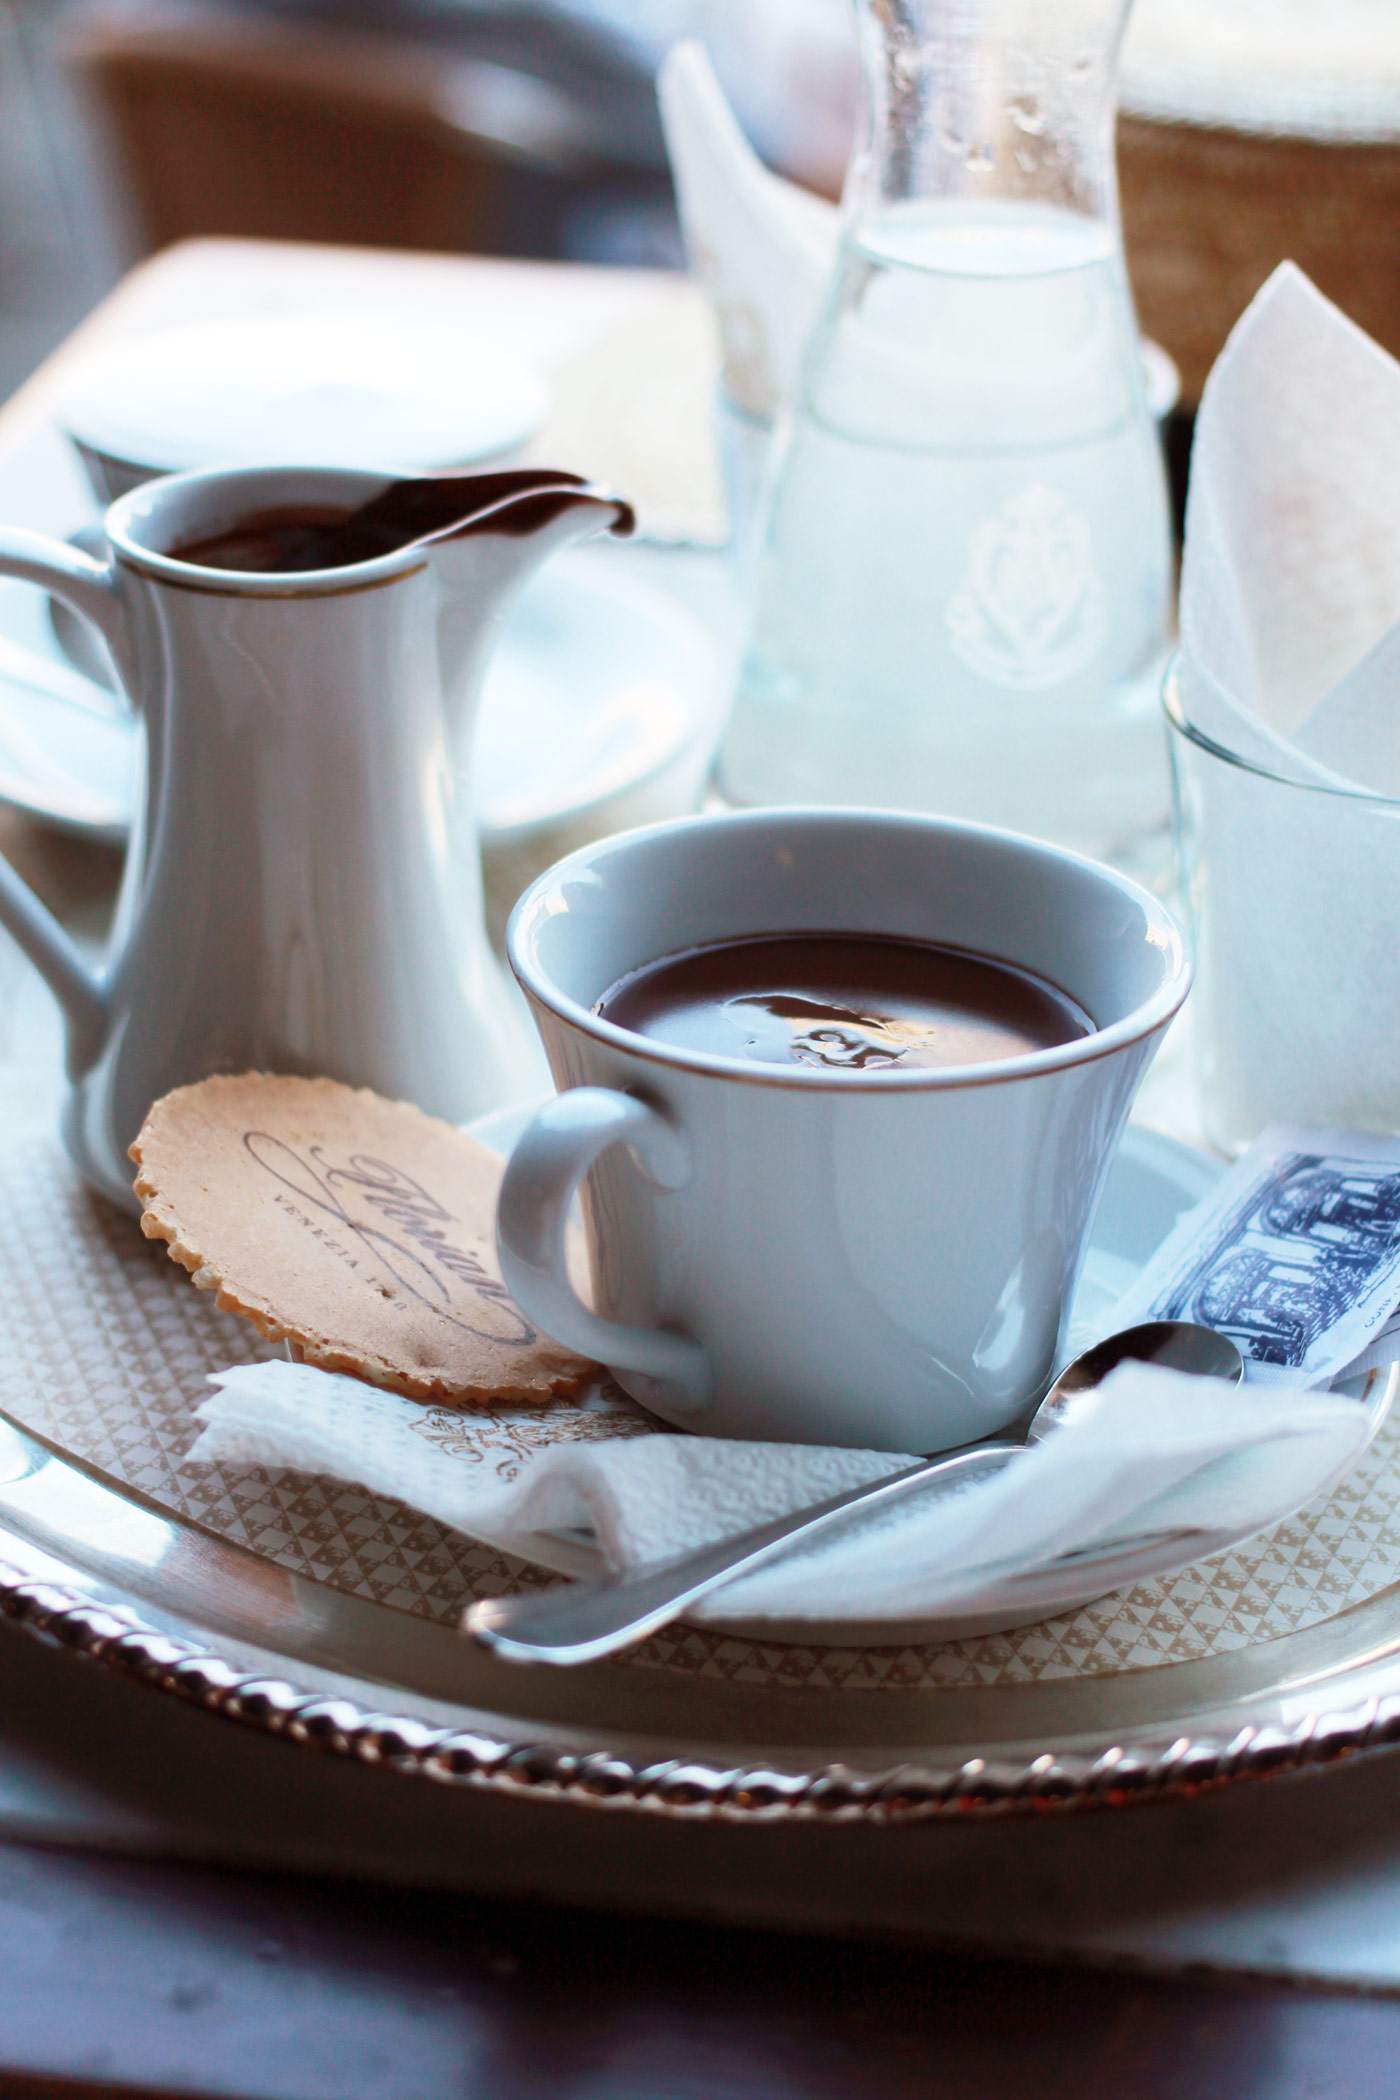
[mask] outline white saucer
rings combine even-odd
[[[108,688],[77,679],[54,654],[40,592],[22,584],[0,583],[0,804],[80,836],[115,845],[125,839],[139,786],[139,744],[125,706]]]
[[[488,672],[476,746],[477,816],[485,846],[516,846],[547,831],[588,821],[605,826],[608,803],[656,780],[656,815],[678,813],[697,802],[720,720],[717,652],[699,621],[669,595],[631,576],[607,558],[613,550],[584,549],[561,558],[526,586],[509,619]],[[99,686],[91,691],[95,713],[42,690],[45,664],[57,666],[64,686],[74,688],[73,670],[102,675],[101,656],[79,621],[28,585],[0,583],[0,802],[73,832],[117,843],[126,836],[137,790],[135,729],[131,717]],[[4,642],[20,644],[37,659],[32,680],[5,664]]]
[[[1093,1555],[1074,1555],[988,1582],[986,1589],[953,1617],[932,1619],[914,1609],[906,1616],[862,1617],[859,1595],[821,1593],[819,1569],[813,1571],[813,1612],[798,1620],[704,1618],[705,1627],[750,1638],[843,1646],[882,1646],[950,1639],[1007,1630],[1079,1608],[1110,1592],[1224,1550],[1249,1533],[1219,1531],[1190,1537],[1170,1533],[1107,1547]],[[1103,1332],[1127,1282],[1140,1271],[1182,1212],[1198,1201],[1224,1170],[1221,1163],[1160,1134],[1131,1127],[1121,1142],[1094,1225],[1084,1269],[1072,1306],[1065,1348],[1070,1355]],[[506,1156],[529,1115],[527,1108],[512,1108],[469,1125],[473,1137]],[[1371,1412],[1370,1437],[1382,1428],[1398,1381],[1393,1371],[1338,1389],[1354,1393]],[[560,1559],[559,1573],[577,1573],[577,1563]]]
[[[608,829],[607,806],[668,775],[665,790],[648,800],[648,815],[679,814],[697,806],[720,725],[719,655],[698,618],[666,593],[635,578],[608,558],[617,550],[601,547],[561,558],[528,585],[512,612],[489,668],[475,747],[477,817],[484,846],[516,845],[567,825]]]

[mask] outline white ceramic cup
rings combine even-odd
[[[1190,983],[1182,939],[1165,908],[1125,876],[1045,843],[979,826],[897,813],[785,809],[683,819],[610,839],[576,853],[539,878],[518,903],[508,933],[509,960],[529,999],[560,1093],[534,1116],[510,1158],[499,1202],[498,1235],[504,1278],[529,1318],[562,1343],[606,1364],[627,1392],[672,1423],[711,1434],[923,1452],[956,1446],[1001,1430],[1041,1398],[1056,1365],[1061,1329],[1106,1171],[1142,1075]],[[1071,994],[1098,1024],[1089,1036],[999,1063],[907,1072],[767,1066],[673,1047],[621,1028],[592,1011],[602,994],[633,968],[701,942],[802,930],[879,934],[953,944],[1034,969]],[[583,1181],[595,1310],[581,1302],[566,1272],[566,1242],[574,1195]]]

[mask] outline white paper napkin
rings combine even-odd
[[[519,1409],[481,1415],[435,1410],[333,1374],[277,1362],[221,1372],[192,1458],[274,1466],[347,1478],[406,1502],[463,1532],[570,1575],[631,1572],[909,1464],[899,1455],[808,1446],[736,1443],[656,1431],[626,1400],[598,1396],[564,1420],[554,1413],[545,1445],[539,1415]],[[1179,1526],[1249,1532],[1285,1515],[1350,1468],[1370,1433],[1367,1409],[1333,1395],[1233,1387],[1145,1366],[1122,1366],[1066,1430],[952,1492],[938,1489],[851,1525],[825,1545],[791,1556],[727,1589],[710,1616],[935,1616],[984,1590],[992,1572],[1034,1566],[1092,1542]],[[1201,1549],[1187,1541],[1180,1561]]]
[[[1347,675],[1315,704],[1300,728],[1295,743],[1307,759],[1374,793],[1400,798],[1400,624],[1392,626]]]
[[[1294,265],[1285,263],[1269,278],[1229,337],[1204,389],[1193,448],[1181,585],[1182,675],[1187,711],[1200,727],[1239,754],[1309,782],[1400,790],[1400,365],[1345,317]]]

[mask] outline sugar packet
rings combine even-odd
[[[1400,1360],[1400,1137],[1280,1125],[1268,1129],[1194,1208],[1184,1215],[1114,1311],[1114,1329],[1152,1319],[1196,1320],[1232,1337],[1241,1349],[1250,1381],[1323,1387]]]

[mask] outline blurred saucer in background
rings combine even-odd
[[[554,854],[552,844],[686,811],[698,803],[718,731],[723,692],[719,652],[701,621],[665,591],[614,567],[614,550],[584,548],[536,576],[513,606],[488,670],[472,758],[477,818],[485,850]],[[71,831],[113,841],[126,835],[137,790],[135,721],[111,689],[105,653],[90,630],[66,608],[25,584],[0,584],[0,802]],[[90,707],[69,698],[76,670],[93,681]],[[101,531],[88,526],[72,542],[91,553]]]
[[[89,357],[68,382],[58,405],[58,420],[77,450],[100,501],[110,501],[158,473],[212,466],[283,463],[424,472],[459,467],[517,450],[540,427],[549,409],[549,390],[536,370],[452,332],[382,324],[362,314],[336,321],[272,314],[247,320],[202,322],[159,330]]]

